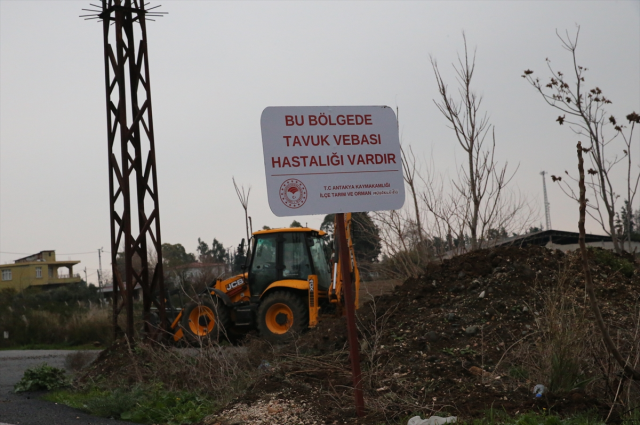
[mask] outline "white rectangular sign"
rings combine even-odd
[[[262,139],[269,205],[275,216],[284,216],[389,210],[400,209],[404,203],[405,196],[397,122],[394,110],[385,106],[340,106],[336,107],[266,107],[261,116]]]

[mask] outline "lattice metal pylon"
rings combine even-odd
[[[157,179],[146,28],[146,21],[149,16],[160,16],[162,12],[154,12],[138,0],[102,0],[101,6],[91,5],[99,10],[88,10],[94,13],[87,18],[101,20],[103,25],[108,145],[109,195],[111,232],[111,258],[113,278],[113,326],[117,337],[122,333],[118,318],[123,308],[126,312],[125,334],[130,339],[134,337],[134,311],[133,307],[134,291],[141,287],[143,300],[143,316],[146,334],[154,338],[158,338],[157,327],[152,326],[151,307],[154,303],[159,313],[159,329],[166,329],[164,286]],[[156,254],[157,262],[151,271],[147,250],[151,247]],[[119,253],[124,254],[124,258],[118,258]]]

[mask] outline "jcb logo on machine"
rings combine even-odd
[[[226,290],[229,291],[232,289],[236,288],[244,284],[244,280],[245,279],[241,278],[237,280],[232,282],[226,286]]]

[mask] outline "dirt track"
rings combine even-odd
[[[60,367],[65,367],[65,360],[68,355],[75,352],[68,350],[17,350],[13,351],[0,351],[0,424],[25,425],[69,425],[88,424],[103,425],[126,424],[126,422],[94,417],[69,407],[49,402],[39,399],[42,393],[27,393],[17,394],[13,393],[13,387],[21,378],[25,369],[45,362],[51,366]],[[95,351],[96,357],[99,352]]]

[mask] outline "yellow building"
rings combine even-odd
[[[29,287],[43,287],[50,288],[71,283],[77,283],[81,282],[81,278],[79,274],[73,274],[73,266],[80,263],[80,261],[56,261],[55,253],[54,249],[37,253],[17,260],[12,264],[8,264],[0,265],[0,289],[11,288],[21,291]],[[60,267],[67,268],[67,274],[57,272]]]

